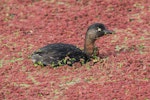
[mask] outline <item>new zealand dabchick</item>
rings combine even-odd
[[[80,62],[82,58],[84,60],[84,64],[85,63],[91,59],[89,58],[92,58],[94,51],[95,46],[94,45],[95,41],[100,37],[104,36],[106,34],[110,34],[113,32],[108,30],[107,30],[105,26],[103,24],[99,23],[95,23],[91,25],[88,28],[86,33],[84,47],[84,51],[81,50],[75,46],[70,44],[58,43],[50,44],[41,48],[34,52],[31,56],[32,61],[36,64],[44,66],[51,65],[56,67],[57,66],[63,65],[68,64],[66,65],[71,65],[76,62]]]

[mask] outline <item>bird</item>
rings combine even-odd
[[[31,54],[31,58],[34,64],[42,66],[46,66],[51,65],[49,66],[55,67],[64,65],[68,65],[71,66],[76,62],[86,63],[86,62],[90,61],[90,60],[93,56],[98,54],[98,50],[95,51],[95,42],[98,38],[103,36],[107,34],[111,34],[114,32],[107,29],[104,24],[100,23],[93,23],[93,24],[89,26],[86,32],[84,43],[84,50],[81,50],[77,47],[71,44],[59,43],[57,43],[49,44],[35,51]]]

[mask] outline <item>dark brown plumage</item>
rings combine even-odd
[[[43,47],[36,51],[31,55],[32,61],[36,64],[42,65],[45,66],[50,65],[54,66],[58,66],[66,64],[71,65],[76,62],[78,62],[82,60],[85,64],[88,60],[89,61],[93,54],[94,50],[94,44],[97,38],[102,36],[106,34],[111,34],[112,32],[106,29],[104,25],[100,23],[95,23],[90,26],[89,27],[86,33],[85,39],[84,50],[84,51],[81,50],[75,46],[70,44],[57,43],[46,45],[48,46]]]

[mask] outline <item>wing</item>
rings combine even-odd
[[[64,64],[68,62],[71,63],[71,64],[80,60],[80,58],[87,59],[87,58],[86,54],[82,52],[83,51],[74,46],[70,44],[54,43],[56,44],[50,44],[42,48],[41,48],[33,53],[32,56],[32,58],[33,62],[38,63],[45,65],[54,64],[54,65],[58,65],[58,63]]]

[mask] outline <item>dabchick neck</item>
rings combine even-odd
[[[94,46],[95,48],[94,44],[95,40],[93,40],[88,37],[86,37],[84,47],[84,52],[90,57],[92,57],[94,50]]]

